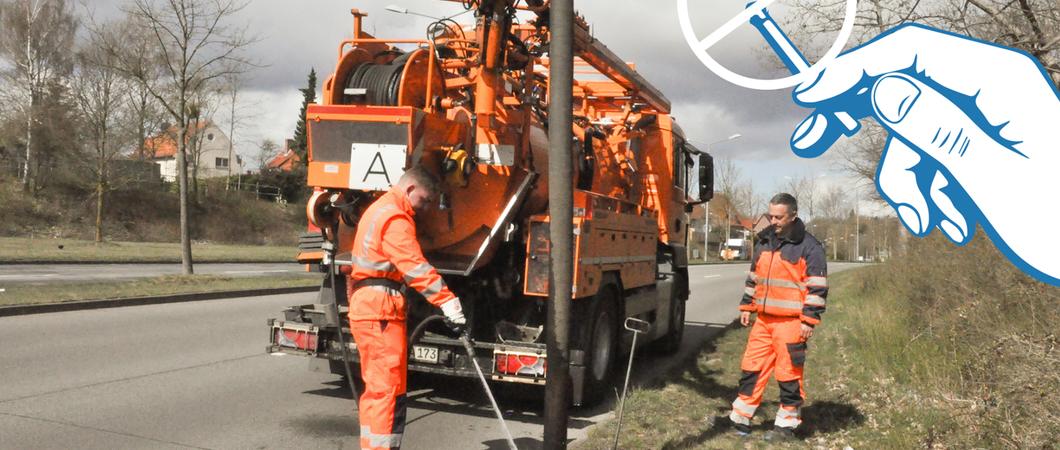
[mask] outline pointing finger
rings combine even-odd
[[[876,179],[878,190],[883,198],[895,209],[904,225],[908,228],[913,235],[924,236],[931,227],[930,209],[927,200],[921,190],[915,170],[922,161],[922,157],[913,149],[900,140],[890,136],[883,152]]]
[[[966,217],[959,211],[950,198],[943,190],[949,186],[949,182],[942,173],[936,172],[935,177],[933,181],[929,192],[932,201],[941,213],[942,217],[938,226],[949,239],[958,244],[964,244],[970,239],[969,226]]]

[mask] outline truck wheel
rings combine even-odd
[[[592,304],[591,326],[585,332],[582,339],[586,360],[586,371],[584,391],[585,404],[595,404],[601,401],[612,385],[618,351],[618,330],[617,297],[614,286],[605,286],[598,293]]]
[[[686,307],[687,298],[682,295],[683,287],[687,279],[687,275],[678,271],[674,275],[675,279],[670,294],[670,318],[667,332],[657,343],[657,349],[664,354],[673,354],[677,352],[683,339]]]

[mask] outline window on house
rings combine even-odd
[[[229,159],[227,158],[215,158],[215,167],[218,168],[228,168],[229,166]]]

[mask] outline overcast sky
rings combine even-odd
[[[709,147],[714,156],[735,160],[746,178],[753,178],[756,189],[767,196],[780,190],[788,177],[819,176],[824,184],[844,182],[827,159],[805,160],[794,156],[787,145],[792,131],[807,112],[793,104],[789,91],[754,91],[729,84],[706,69],[693,54],[681,34],[675,0],[575,0],[575,7],[592,26],[593,34],[620,57],[636,64],[637,69],[673,102],[673,113],[691,141],[702,149],[737,132],[743,138]],[[300,104],[300,92],[310,68],[316,68],[321,84],[335,66],[338,42],[352,36],[351,7],[366,11],[365,30],[381,38],[422,38],[430,19],[386,11],[385,6],[396,5],[431,16],[446,16],[463,12],[460,4],[437,0],[378,0],[366,1],[309,0],[254,0],[234,21],[248,24],[250,32],[261,39],[250,50],[251,56],[266,66],[251,73],[244,106],[249,122],[234,136],[244,155],[253,155],[257,143],[266,138],[281,142],[292,134]],[[752,27],[744,26],[713,48],[710,54],[731,70],[751,77],[778,78],[787,74],[778,71],[778,64]],[[700,39],[740,11],[747,0],[714,0],[707,2],[692,0],[691,15]],[[124,0],[91,0],[98,17],[113,17]],[[785,13],[781,0],[770,9],[782,24]],[[461,24],[471,21],[471,13],[456,18]]]

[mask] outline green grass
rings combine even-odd
[[[65,302],[83,300],[102,300],[164,295],[215,292],[289,287],[316,286],[320,284],[320,274],[307,273],[265,277],[250,277],[240,278],[209,275],[175,276],[166,276],[125,281],[78,283],[68,283],[44,285],[8,285],[0,295],[0,306],[22,305]]]
[[[749,440],[732,436],[727,418],[740,374],[739,364],[750,328],[733,327],[711,342],[681,369],[667,375],[655,385],[633,390],[628,398],[619,448],[826,448],[915,448],[921,444],[919,428],[932,428],[937,420],[928,412],[919,411],[908,396],[899,395],[900,390],[877,388],[897,383],[886,377],[901,352],[918,350],[905,348],[906,343],[893,340],[893,328],[901,326],[902,318],[887,314],[883,304],[863,304],[853,295],[865,270],[853,270],[832,277],[833,289],[825,322],[810,343],[805,379],[808,401],[803,410],[804,424],[798,432],[804,440],[790,444],[770,446],[759,438],[771,428],[779,394],[775,381],[771,381],[754,422],[754,432]],[[578,449],[609,449],[614,433],[614,420],[590,431],[590,437]],[[880,328],[867,333],[853,332],[854,325],[866,320]],[[862,351],[868,344],[884,352]]]
[[[131,242],[106,242],[97,244],[92,241],[64,239],[8,237],[0,237],[0,264],[5,263],[35,261],[54,262],[58,263],[88,261],[116,263],[159,262],[180,262],[181,258],[179,243]],[[294,262],[297,254],[297,247],[293,245],[266,246],[262,245],[229,245],[200,243],[192,245],[193,260],[197,263],[238,262]]]
[[[753,436],[748,440],[732,435],[727,417],[740,373],[739,364],[749,330],[734,326],[706,345],[696,356],[652,385],[638,387],[628,396],[620,448],[856,448],[889,449],[932,448],[1055,448],[1060,436],[1055,406],[1060,380],[1055,332],[1036,324],[1043,321],[1056,325],[1058,288],[1023,281],[999,258],[993,258],[989,242],[970,245],[977,258],[967,258],[958,271],[931,261],[954,261],[948,243],[929,243],[915,249],[908,260],[851,270],[832,276],[828,311],[809,346],[805,383],[808,400],[804,407],[800,441],[771,447],[759,438],[771,428],[779,394],[775,381],[771,381],[755,419]],[[973,295],[939,284],[970,283],[998,271],[1005,272],[995,276],[1018,284],[1001,284],[1002,290],[1019,289],[1036,295],[1037,301],[1023,300],[1014,293],[1000,292],[996,301],[983,294]],[[594,428],[578,449],[611,449],[615,424],[613,420]],[[950,298],[963,299],[963,304],[950,304]]]

